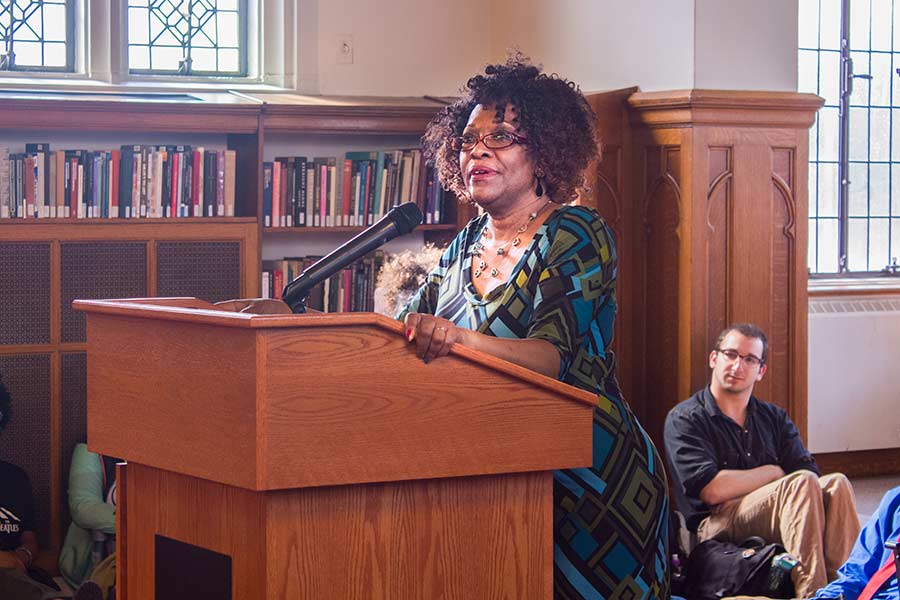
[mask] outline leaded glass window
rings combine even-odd
[[[799,0],[799,91],[817,93],[826,100],[810,132],[809,165],[809,248],[808,265],[812,273],[861,273],[881,271],[900,255],[900,79],[895,71],[900,65],[900,1],[895,8],[894,0]],[[842,77],[842,62],[855,73],[856,77]],[[847,95],[845,110],[840,109],[842,92]],[[845,58],[841,56],[842,40],[848,43]],[[841,173],[848,183],[842,190]],[[847,14],[842,28],[842,10]]]
[[[242,77],[247,75],[247,0],[128,0],[128,39],[129,71],[133,74]]]
[[[0,71],[47,71],[64,72],[73,70],[74,60],[74,0],[0,0]]]

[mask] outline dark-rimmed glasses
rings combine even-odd
[[[506,148],[514,144],[526,144],[528,139],[511,132],[499,131],[478,136],[473,134],[463,134],[452,139],[451,142],[451,148],[456,151],[470,151],[480,142],[489,149],[501,149]]]
[[[743,355],[732,349],[718,349],[717,347],[716,352],[722,355],[730,362],[734,362],[739,359],[741,360],[746,367],[750,368],[759,366],[763,363],[762,359],[752,354]]]

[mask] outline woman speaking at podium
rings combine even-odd
[[[426,154],[434,160],[443,186],[483,210],[454,239],[422,286],[399,316],[418,357],[427,362],[448,354],[453,344],[462,344],[597,394],[593,417],[593,466],[554,472],[554,596],[559,599],[604,598],[668,599],[669,593],[667,537],[668,505],[666,480],[660,455],[620,394],[610,347],[615,315],[616,255],[612,237],[602,218],[593,209],[570,205],[584,184],[583,171],[598,152],[595,115],[574,83],[545,73],[519,56],[469,79],[462,97],[442,110],[429,125],[424,138]],[[258,313],[292,312],[282,301],[256,299],[221,302],[225,309]]]
[[[615,315],[616,256],[611,233],[594,209],[570,205],[584,183],[582,172],[599,151],[593,111],[574,83],[545,73],[518,56],[469,79],[463,95],[431,121],[424,138],[426,153],[434,160],[444,186],[483,210],[454,239],[426,281],[401,314],[409,340],[425,363],[447,354],[453,344],[462,344],[598,394],[593,414],[593,466],[554,472],[554,594],[556,598],[669,598],[667,536],[668,500],[663,464],[653,444],[621,396],[610,346]]]

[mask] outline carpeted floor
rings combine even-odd
[[[877,508],[885,492],[894,487],[900,485],[900,475],[892,475],[876,477],[851,479],[856,496],[857,506],[857,510],[860,516],[860,520],[863,525],[868,518]]]

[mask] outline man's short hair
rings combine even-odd
[[[2,376],[0,376],[0,431],[3,430],[9,421],[11,409],[11,397],[2,380]]]
[[[715,344],[715,349],[718,350],[727,335],[733,331],[735,331],[746,337],[760,340],[763,346],[761,359],[761,363],[765,364],[767,360],[768,350],[768,342],[765,334],[760,327],[751,323],[735,323],[723,330],[719,335]]]

